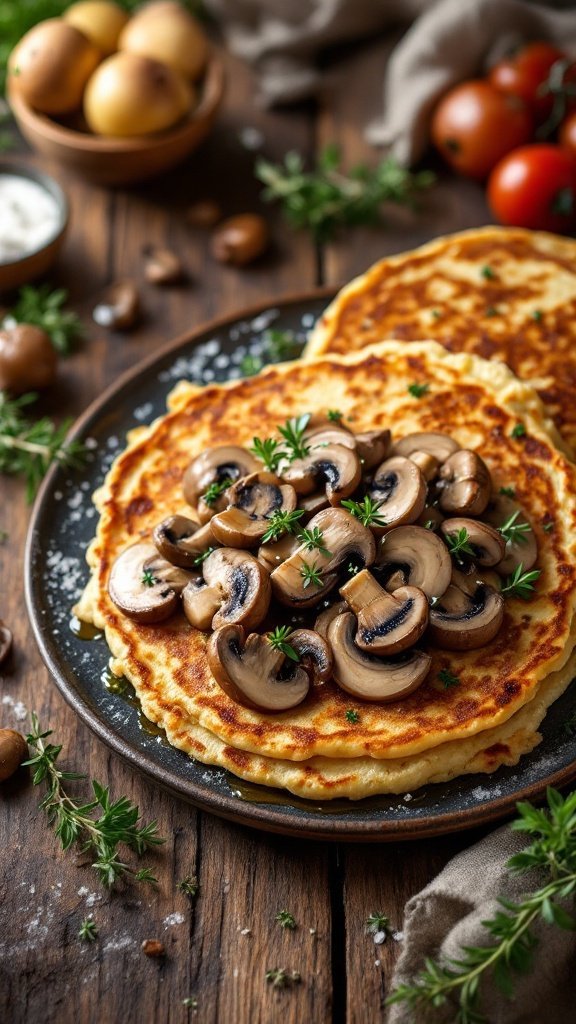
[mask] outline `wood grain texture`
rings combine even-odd
[[[26,730],[22,708],[34,708],[64,746],[63,764],[110,784],[114,795],[126,794],[139,805],[146,820],[156,818],[167,844],[148,859],[159,879],[158,891],[129,885],[110,895],[100,888],[86,860],[71,852],[63,854],[37,807],[40,796],[23,769],[2,788],[0,826],[0,1019],[19,1024],[200,1021],[207,1024],[309,1024],[370,1024],[384,1020],[383,1004],[399,942],[376,947],[364,927],[369,912],[382,909],[400,929],[404,904],[467,839],[463,836],[417,844],[355,848],[324,845],[256,833],[201,813],[167,795],[127,768],[79,723],[51,683],[36,651],[24,608],[22,565],[28,511],[20,483],[1,479],[0,526],[10,537],[0,548],[0,614],[15,631],[15,652],[0,676],[0,725]],[[274,241],[268,255],[244,272],[217,265],[210,254],[209,235],[185,223],[186,206],[199,199],[216,198],[227,213],[258,209],[258,188],[252,173],[254,154],[244,148],[237,134],[248,126],[262,132],[264,153],[275,160],[294,147],[309,157],[328,139],[338,138],[349,161],[368,156],[361,128],[380,106],[379,84],[388,43],[354,49],[328,73],[328,88],[316,114],[311,105],[289,113],[265,113],[255,108],[250,70],[225,56],[229,84],[224,113],[213,136],[184,166],[157,182],[128,191],[107,192],[65,177],[57,167],[45,167],[63,181],[74,208],[71,233],[54,282],[65,286],[87,325],[87,337],[72,357],[61,363],[59,386],[42,400],[39,413],[76,415],[126,368],[191,326],[250,304],[311,287],[317,278],[316,253],[306,237],[285,231],[275,210],[268,213]],[[386,230],[353,232],[327,249],[325,265],[329,281],[344,281],[382,254],[423,241],[439,230],[456,230],[486,217],[478,188],[447,180],[419,215],[395,212]],[[124,335],[101,331],[90,321],[90,311],[107,284],[121,276],[136,280],[142,292],[143,318],[138,331]],[[189,273],[186,284],[156,290],[143,282],[143,252],[148,245],[168,245],[179,253]],[[265,971],[274,967],[301,973],[301,983],[280,991],[265,982]],[[77,931],[86,915],[93,914],[100,934],[95,944],[79,943]],[[166,957],[149,960],[139,949],[144,938],[159,938],[165,945]],[[177,882],[189,874],[198,876],[200,891],[194,904],[178,890]],[[281,908],[292,912],[299,927],[284,931],[274,918]],[[197,999],[197,1008],[182,1005],[187,998]],[[77,793],[87,793],[86,784],[77,783]]]

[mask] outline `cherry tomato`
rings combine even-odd
[[[489,81],[498,90],[522,99],[532,110],[538,122],[545,120],[551,112],[553,104],[552,94],[539,94],[539,89],[547,80],[552,65],[566,56],[559,49],[546,42],[533,42],[520,49],[513,55],[497,63],[489,72]]]
[[[485,80],[471,80],[455,87],[440,100],[432,119],[431,132],[433,142],[444,158],[455,170],[474,178],[483,179],[506,153],[528,141],[532,137],[533,120],[528,108],[518,99],[499,92]]]
[[[507,154],[494,169],[489,179],[487,191],[488,201],[492,211],[500,223],[528,228],[561,232],[567,232],[576,226],[576,157],[559,146],[548,144],[531,144]]]
[[[570,151],[576,156],[576,110],[565,119],[560,128],[559,135],[559,142],[562,147]]]

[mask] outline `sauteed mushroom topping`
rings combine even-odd
[[[510,497],[494,491],[489,469],[480,455],[444,433],[419,432],[392,441],[387,427],[354,433],[339,415],[304,415],[288,420],[275,437],[254,438],[250,453],[244,446],[224,445],[202,452],[189,465],[182,481],[185,498],[195,513],[169,515],[155,526],[151,542],[141,541],[122,552],[112,566],[108,586],[110,598],[121,611],[141,624],[158,623],[181,609],[192,627],[212,633],[208,648],[209,663],[216,680],[234,701],[270,713],[286,711],[305,700],[312,685],[328,682],[367,702],[399,700],[422,684],[431,666],[430,647],[462,651],[473,650],[493,642],[502,626],[506,597],[529,597],[538,572],[525,572],[517,587],[513,577],[534,566],[539,556],[534,531],[522,508]],[[277,626],[282,606],[316,614],[314,630]]]

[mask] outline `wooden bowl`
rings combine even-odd
[[[153,135],[132,137],[116,137],[98,136],[63,123],[32,109],[18,94],[13,85],[9,90],[9,102],[19,129],[30,144],[45,156],[58,161],[69,170],[94,183],[102,185],[123,185],[145,180],[161,174],[179,163],[200,144],[210,131],[224,92],[224,70],[221,62],[213,57],[209,64],[202,84],[199,102],[190,113],[173,128]]]
[[[18,259],[8,262],[0,262],[0,292],[10,291],[44,274],[54,263],[63,243],[69,220],[69,205],[65,194],[57,182],[49,176],[31,167],[3,159],[0,163],[0,174],[8,174],[28,179],[37,183],[56,200],[60,214],[58,224],[53,234],[41,248],[25,253]]]

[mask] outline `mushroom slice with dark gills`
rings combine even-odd
[[[289,635],[289,644],[298,656],[297,662],[273,647],[267,637],[252,632],[245,641],[245,630],[239,625],[228,625],[217,630],[210,639],[207,652],[210,668],[217,682],[233,700],[247,707],[270,712],[279,712],[291,709],[301,703],[307,695],[312,681],[329,678],[333,662],[326,640],[310,630],[298,630]]]
[[[538,555],[538,548],[532,525],[525,511],[513,500],[504,495],[495,495],[482,515],[484,519],[499,531],[503,528],[508,537],[505,541],[505,555],[497,567],[498,573],[504,576],[511,575],[521,563],[525,571],[530,570],[536,562]],[[506,530],[506,526],[512,524],[512,529]]]
[[[430,611],[430,621],[429,630],[431,638],[437,646],[451,650],[471,650],[481,648],[489,643],[495,638],[501,627],[504,615],[504,600],[500,594],[489,585],[455,571],[451,585]]]
[[[232,445],[225,445],[207,449],[192,460],[185,472],[183,480],[183,491],[185,499],[192,507],[197,506],[201,497],[206,493],[211,485],[220,486],[228,480],[233,483],[240,478],[257,471],[260,465],[258,461],[243,447]],[[221,500],[220,507],[225,507],[226,503]],[[210,514],[216,510],[216,502]]]
[[[461,447],[456,440],[449,435],[438,432],[417,432],[406,436],[395,442],[392,448],[393,454],[409,457],[416,452],[427,453],[435,457],[441,465]]]
[[[146,542],[140,542],[130,546],[117,557],[112,566],[108,583],[108,592],[112,601],[124,614],[140,623],[149,624],[162,621],[169,617],[177,608],[180,594],[191,579],[191,574],[165,560],[158,552],[153,544]]]
[[[428,654],[414,650],[405,652],[392,658],[377,657],[362,650],[355,644],[356,618],[353,613],[347,612],[334,618],[328,629],[328,641],[332,649],[334,661],[333,677],[339,686],[351,695],[366,701],[393,701],[409,695],[423,682],[430,668],[431,659]]]
[[[172,515],[161,521],[155,528],[153,532],[153,541],[159,553],[174,565],[190,569],[198,568],[199,559],[208,548],[219,546],[212,532],[210,522],[202,525],[186,516],[180,515]]]
[[[501,534],[491,526],[483,522],[463,517],[452,517],[444,520],[440,526],[440,533],[449,540],[452,538],[456,539],[462,530],[466,531],[467,537],[466,544],[473,550],[473,559],[485,568],[495,566],[504,558],[506,544]]]
[[[346,601],[340,601],[328,606],[316,617],[314,625],[314,630],[327,640],[328,635],[328,630],[331,623],[337,616],[349,611],[349,607]]]
[[[386,521],[386,526],[373,526],[374,532],[382,533],[394,526],[413,522],[419,518],[426,503],[427,491],[426,481],[420,470],[411,459],[396,455],[382,463],[376,471],[369,489],[369,496],[379,504],[378,514]]]
[[[257,627],[264,619],[268,611],[271,595],[270,577],[266,569],[248,552],[224,547],[217,549],[208,556],[202,565],[202,582],[193,579],[183,593],[184,611],[190,623],[200,629],[217,629],[224,625],[235,623],[245,625],[248,629]]]
[[[367,569],[359,572],[340,588],[340,593],[357,617],[358,627],[355,637],[355,643],[361,649],[369,653],[388,656],[400,653],[416,644],[428,626],[429,612],[428,601],[423,591],[411,586],[401,587],[392,594],[383,589]]]
[[[361,466],[359,457],[354,447],[349,447],[341,443],[317,445],[314,439],[306,455],[281,466],[282,479],[293,485],[298,494],[309,494],[318,490],[320,485],[324,485],[329,504],[336,505],[355,491],[361,481]]]
[[[452,570],[451,558],[446,544],[431,530],[413,525],[397,527],[385,535],[381,542],[381,546],[373,572],[377,579],[389,592],[393,592],[400,587],[408,585],[422,590],[429,600],[441,597],[450,585]]]
[[[492,488],[490,473],[486,465],[476,452],[465,449],[460,449],[448,458],[441,467],[437,484],[439,495],[439,505],[444,512],[475,516],[483,513],[489,501]]]
[[[297,501],[296,492],[292,486],[282,483],[276,475],[261,470],[242,478],[228,490],[229,505],[227,509],[214,515],[211,521],[212,532],[220,543],[232,547],[251,548],[259,545],[263,536],[270,526],[270,519],[276,512],[291,512],[296,509]]]
[[[322,550],[317,549],[311,550],[305,542],[281,565],[272,572],[271,579],[274,595],[281,603],[295,607],[304,607],[318,604],[334,586],[337,581],[337,571],[347,561],[359,562],[364,566],[372,564],[376,553],[376,543],[371,531],[343,508],[330,508],[320,512],[309,521],[308,530],[319,529],[321,536]]]

